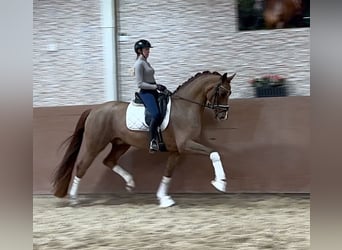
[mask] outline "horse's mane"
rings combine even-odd
[[[179,89],[187,85],[193,81],[201,76],[206,75],[217,75],[221,76],[221,74],[215,71],[214,72],[206,71],[202,71],[204,72],[199,72],[195,75],[191,77],[186,81],[182,84],[177,87],[177,88],[173,93],[177,92]]]

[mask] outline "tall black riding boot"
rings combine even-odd
[[[150,135],[150,146],[149,148],[150,152],[154,152],[159,151],[159,148],[157,140],[157,120],[153,119],[152,119],[150,123],[149,129]]]

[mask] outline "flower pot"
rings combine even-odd
[[[281,85],[279,86],[264,86],[256,87],[255,89],[256,93],[256,97],[272,97],[287,96],[287,92],[286,87],[285,85]]]

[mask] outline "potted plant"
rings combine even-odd
[[[270,74],[261,77],[252,79],[250,82],[255,89],[256,96],[259,97],[270,97],[283,96],[287,96],[286,84],[286,79],[283,77],[279,75]]]

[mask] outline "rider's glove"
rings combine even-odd
[[[157,84],[157,90],[158,90],[162,92],[167,89],[166,88],[165,86],[161,84]]]

